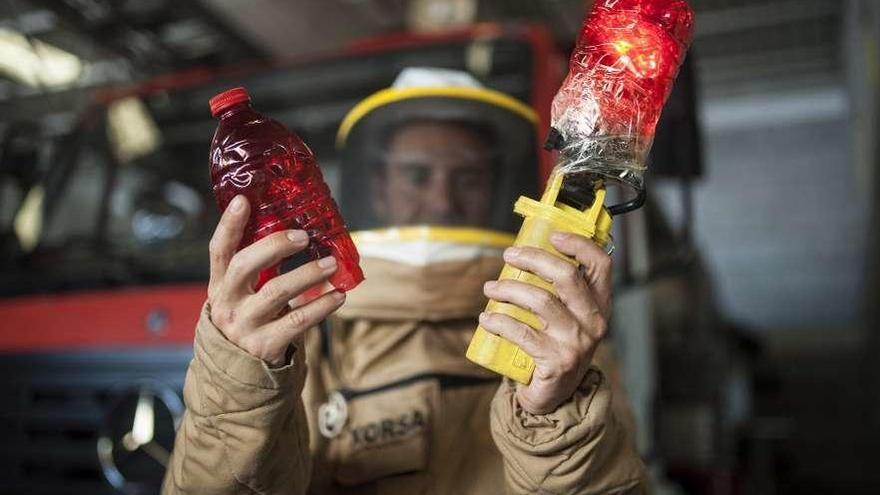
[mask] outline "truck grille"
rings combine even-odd
[[[4,446],[0,450],[0,494],[83,494],[96,495],[117,493],[104,478],[97,456],[97,439],[108,410],[120,395],[130,391],[145,380],[162,384],[180,394],[187,366],[192,356],[190,346],[142,350],[98,350],[43,353],[0,354],[0,437]]]

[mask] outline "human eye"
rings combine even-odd
[[[430,181],[431,171],[430,167],[418,164],[409,164],[401,168],[401,174],[406,181],[406,182],[415,187],[423,187],[428,185]]]

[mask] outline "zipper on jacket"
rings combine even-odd
[[[499,380],[493,377],[474,377],[459,375],[440,373],[426,372],[409,376],[393,382],[373,387],[362,389],[353,389],[346,387],[341,387],[335,391],[339,393],[348,401],[398,388],[404,387],[421,381],[430,380],[438,380],[441,389],[451,389],[478,385]]]
[[[339,434],[347,421],[348,411],[347,405],[349,401],[375,394],[403,387],[427,380],[437,380],[441,389],[452,389],[478,385],[498,381],[496,377],[476,377],[443,373],[425,372],[416,374],[382,385],[360,389],[355,389],[343,386],[330,393],[327,401],[319,407],[318,415],[319,429],[326,438],[333,438]],[[331,372],[339,383],[342,383],[336,368],[331,347],[332,343],[330,324],[325,321],[318,325],[321,335],[321,353],[324,359],[328,360]]]

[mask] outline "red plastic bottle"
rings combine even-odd
[[[262,115],[252,109],[247,91],[240,87],[228,90],[213,97],[209,102],[212,115],[220,120],[210,149],[210,170],[214,194],[220,209],[224,211],[232,199],[239,194],[246,196],[251,204],[251,216],[239,249],[274,232],[289,229],[302,229],[308,233],[310,241],[308,252],[312,260],[331,255],[337,259],[338,268],[329,281],[339,291],[349,291],[364,279],[359,263],[359,255],[310,149],[301,139],[278,122]],[[256,289],[279,273],[279,264],[260,273]]]

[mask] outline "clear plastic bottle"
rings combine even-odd
[[[241,194],[247,197],[251,206],[251,215],[239,249],[274,232],[289,229],[302,229],[308,233],[310,241],[308,253],[312,259],[332,255],[337,259],[338,269],[330,279],[330,283],[339,291],[349,291],[364,279],[359,263],[359,255],[327,186],[312,152],[302,140],[280,123],[264,116],[252,109],[247,91],[239,87],[220,93],[210,100],[211,114],[220,121],[210,148],[210,169],[214,195],[222,212],[236,195]],[[257,288],[278,274],[280,264],[260,272]]]

